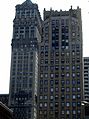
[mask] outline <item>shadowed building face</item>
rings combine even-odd
[[[11,65],[10,85],[9,96],[9,105],[13,110],[14,118],[17,119],[36,119],[37,107],[36,100],[37,94],[37,90],[38,72],[38,45],[41,40],[40,32],[41,30],[41,19],[37,4],[33,4],[30,0],[26,0],[25,2],[20,5],[17,5],[16,8],[16,13],[15,18],[13,21],[13,35],[12,42],[11,46],[12,46]]]

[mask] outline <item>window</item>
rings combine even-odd
[[[66,102],[66,106],[69,107],[70,105],[70,103],[68,102]]]
[[[43,85],[43,80],[40,80],[40,85]]]
[[[44,84],[47,85],[48,84],[48,80],[44,80]]]
[[[79,93],[81,91],[80,87],[78,87],[77,90]]]
[[[82,111],[78,109],[77,113],[80,114],[81,112]]]
[[[57,87],[55,87],[55,92],[58,92],[59,88]]]
[[[65,83],[65,81],[63,80],[61,80],[61,84],[64,85]]]
[[[55,64],[59,64],[59,59],[55,59]]]
[[[43,74],[40,74],[40,78],[43,78]]]
[[[55,70],[59,70],[59,66],[56,65],[55,68]]]
[[[66,114],[69,115],[70,113],[70,111],[68,110],[66,110]]]
[[[72,96],[72,99],[76,99],[76,95],[74,93]]]
[[[45,102],[44,105],[44,107],[47,107],[47,102]]]
[[[68,86],[66,89],[66,92],[69,92],[70,90],[70,88]]]
[[[39,106],[42,107],[43,105],[41,102]]]
[[[47,72],[46,74],[45,72],[45,78],[49,77],[48,76]]]
[[[50,62],[52,64],[54,64],[54,60],[52,58]]]
[[[53,71],[54,70],[54,66],[50,66],[50,70]]]
[[[45,66],[45,71],[48,71],[48,66]]]
[[[56,93],[55,98],[55,100],[58,100],[59,97]]]
[[[52,93],[54,91],[53,87],[51,87],[50,90]]]
[[[74,32],[73,31],[72,36],[75,37],[76,33]]]
[[[67,77],[69,77],[69,73],[67,71],[66,76]]]
[[[65,99],[65,95],[62,94],[61,97],[62,101],[63,100]]]
[[[50,75],[50,78],[54,78],[54,74],[52,72]]]
[[[43,88],[40,88],[40,93],[43,93]]]
[[[66,66],[66,69],[69,70],[69,66]]]
[[[44,95],[44,99],[47,100],[48,99],[47,95]]]
[[[61,59],[61,63],[65,63],[65,60],[63,59]]]
[[[67,85],[70,84],[70,80],[66,80],[66,83]]]
[[[48,51],[46,51],[45,54],[45,56],[48,56]]]
[[[72,112],[74,116],[76,114],[76,110],[74,110]]]
[[[45,64],[48,64],[48,59],[45,59]]]
[[[70,99],[70,95],[68,94],[66,94],[66,99]]]
[[[80,107],[81,106],[81,102],[77,102],[77,106]]]
[[[53,115],[54,114],[53,110],[50,110],[50,114]],[[52,119],[54,118],[49,118]]]
[[[75,77],[75,73],[72,73],[72,77]]]
[[[61,106],[64,107],[65,105],[65,103],[63,102],[61,102]]]
[[[54,80],[50,80],[50,85],[53,86],[54,82]]]
[[[44,46],[41,46],[41,50],[44,50]]]
[[[61,19],[61,25],[64,25],[64,19]]]
[[[48,46],[45,46],[45,50],[48,50]]]
[[[52,101],[54,97],[53,96],[52,94],[50,97],[50,98]]]
[[[76,84],[76,80],[72,80],[72,84],[75,85]]]
[[[43,114],[41,110],[40,109],[39,113],[41,116]]]
[[[40,95],[40,99],[43,99],[43,97],[44,96]]]
[[[59,77],[59,73],[55,73],[55,78],[58,78]]]
[[[78,93],[77,98],[80,99],[81,97],[80,93],[79,95]]]
[[[61,91],[64,92],[65,90],[64,86],[63,88],[62,86]]]
[[[44,92],[48,92],[48,88],[46,86],[44,89]]]
[[[61,56],[64,56],[65,55],[64,52],[61,52]]]
[[[77,69],[80,69],[80,65],[77,65]]]
[[[65,75],[62,71],[61,76],[63,79]]]
[[[50,106],[52,109],[53,107],[53,103],[51,101]]]
[[[58,107],[59,103],[58,105],[58,102],[55,102],[55,107]]]
[[[59,56],[59,52],[56,52],[55,55],[58,56]]]
[[[72,69],[73,70],[75,70],[75,66],[73,64]]]
[[[76,102],[72,102],[72,106],[75,107],[76,107]]]
[[[41,58],[41,64],[45,63],[44,62],[43,58],[42,60]]]
[[[63,111],[62,109],[61,114],[64,115],[64,110]]]
[[[74,87],[72,87],[72,92],[76,92],[76,88]]]
[[[58,85],[59,83],[59,81],[57,80],[55,80],[55,85]]]
[[[78,57],[76,61],[78,64],[80,61],[80,59]]]
[[[80,73],[78,71],[77,73],[77,77],[80,77]]]
[[[61,69],[62,70],[66,69],[65,68],[62,64]]]

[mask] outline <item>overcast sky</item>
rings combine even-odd
[[[13,28],[13,21],[15,14],[15,6],[24,2],[26,0],[2,0],[0,3],[0,93],[8,93],[9,91],[9,87],[10,73],[10,69],[11,53],[11,44]],[[82,10],[82,17],[83,39],[83,56],[89,56],[89,40],[88,36],[89,32],[88,27],[89,29],[89,4],[88,0],[32,0],[33,3],[37,3],[38,4],[41,15],[43,14],[43,10],[45,7],[48,11],[52,6],[52,9],[61,11],[60,10],[60,9],[65,10],[69,10],[71,5],[72,5],[74,9],[76,9],[78,5]]]

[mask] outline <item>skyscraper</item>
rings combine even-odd
[[[78,6],[77,9],[72,9],[72,5],[70,10],[69,8],[69,11],[65,11],[59,10],[61,11],[55,11],[51,9],[49,10],[51,11],[46,11],[44,8],[44,15],[43,32],[43,36],[39,51],[39,68],[38,97],[38,119],[83,119],[83,115],[82,111],[81,102],[83,99],[83,79],[82,60],[83,62],[82,53],[82,27],[81,14],[81,10]]]
[[[26,0],[25,2],[16,6],[16,13],[15,18],[13,21],[13,35],[12,42],[11,47],[12,45],[11,63],[11,70],[10,81],[9,100],[9,107],[13,110],[14,118],[17,119],[36,119],[37,111],[37,89],[38,71],[38,45],[41,40],[41,22],[42,22],[40,14],[38,9],[38,5],[37,4],[33,4],[30,0]]]
[[[89,102],[89,57],[84,57],[84,100]]]

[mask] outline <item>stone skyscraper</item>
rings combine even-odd
[[[82,60],[83,62],[82,53],[82,29],[81,14],[81,10],[78,6],[77,9],[73,9],[72,8],[68,11],[64,11],[60,10],[60,12],[50,9],[50,11],[46,11],[44,8],[44,13],[43,34],[43,38],[40,46],[39,55],[39,69],[38,96],[38,119],[83,119],[83,115],[82,111],[81,102],[83,99],[83,79]]]
[[[89,57],[84,57],[84,100],[89,102]]]
[[[16,13],[15,18],[13,21],[13,35],[12,42],[11,47],[12,45],[11,63],[11,72],[10,81],[9,100],[9,107],[13,110],[14,118],[17,119],[36,119],[37,117],[37,93],[38,67],[38,45],[41,40],[41,22],[42,22],[40,14],[38,9],[38,5],[37,4],[33,4],[30,0],[26,0],[25,2],[21,4],[16,6]]]

